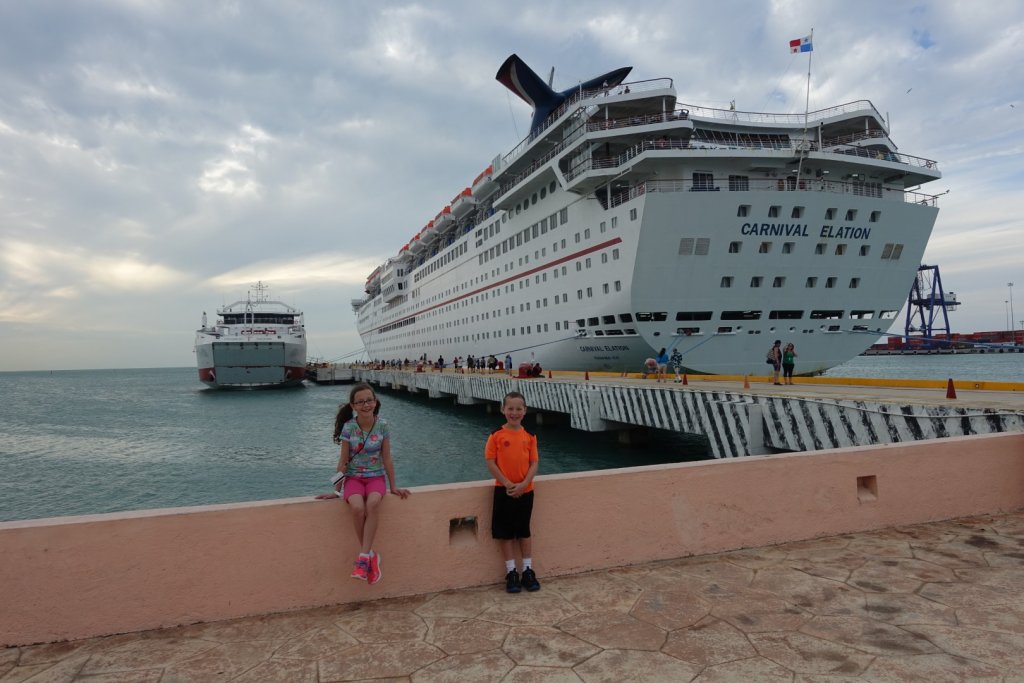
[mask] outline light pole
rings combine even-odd
[[[1010,320],[1009,307],[1009,302],[1008,300],[1004,300],[1004,310],[1007,322],[1009,324]],[[1009,325],[1008,326],[1009,329]]]
[[[1016,318],[1014,317],[1013,304],[1013,299],[1012,295],[1014,282],[1007,283],[1009,291],[1009,306],[1011,326],[1010,330],[1011,332],[1011,341],[1015,342],[1015,335],[1013,331],[1012,324],[1012,320]]]

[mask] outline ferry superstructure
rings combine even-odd
[[[213,388],[232,389],[256,389],[299,386],[304,380],[307,344],[302,311],[282,302],[270,300],[267,286],[260,282],[249,291],[246,298],[217,309],[217,319],[214,325],[208,325],[205,311],[203,315],[202,327],[196,331],[195,350],[200,381]]]
[[[558,94],[513,54],[498,71],[497,79],[535,108],[530,134],[510,152],[500,156],[366,280],[365,296],[352,301],[366,354],[375,361],[511,353],[514,363],[533,359],[552,369],[635,371],[661,348],[680,350],[689,372],[736,374],[764,371],[765,353],[776,338],[797,345],[797,374],[822,371],[862,353],[892,322],[905,301],[937,216],[937,196],[918,192],[919,186],[942,177],[935,161],[899,152],[886,121],[870,101],[859,100],[804,114],[775,114],[710,108],[679,102],[670,77],[626,82],[630,67],[613,71]]]

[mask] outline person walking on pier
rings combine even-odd
[[[773,366],[773,383],[776,385],[782,385],[779,381],[779,375],[781,367],[782,356],[781,349],[781,340],[776,340],[773,345],[769,350],[767,354],[767,358],[766,362]]]
[[[532,567],[532,541],[530,525],[534,500],[533,481],[538,469],[537,438],[526,431],[522,424],[526,411],[525,397],[519,392],[510,392],[503,398],[501,410],[507,422],[490,434],[485,449],[485,457],[488,469],[495,478],[491,532],[493,538],[499,541],[505,564],[506,592],[519,593],[523,587],[530,592],[539,590],[540,584]],[[517,542],[522,559],[522,574],[517,573],[514,550]]]
[[[793,373],[795,365],[795,358],[797,354],[793,343],[787,343],[783,349],[782,356],[782,367],[784,375],[784,384],[789,385],[793,385]]]
[[[666,348],[662,347],[656,356],[657,370],[657,377],[656,381],[660,383],[665,377],[667,373],[667,368],[669,361],[669,357]]]
[[[350,578],[368,581],[371,585],[377,583],[382,577],[380,555],[372,549],[379,522],[379,506],[387,491],[385,477],[392,493],[405,500],[411,491],[397,487],[390,446],[390,428],[387,420],[379,417],[380,404],[373,390],[368,384],[358,383],[351,389],[348,402],[340,406],[335,419],[333,439],[341,448],[336,474],[332,482],[335,486],[335,493],[316,497],[322,499],[340,496],[349,504],[360,551]]]
[[[675,382],[679,384],[682,380],[680,372],[683,366],[683,362],[682,355],[678,349],[673,349],[669,361],[676,377]]]

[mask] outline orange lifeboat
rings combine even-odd
[[[450,205],[451,211],[453,218],[458,219],[469,213],[476,203],[476,199],[473,197],[471,188],[467,187],[454,198]]]

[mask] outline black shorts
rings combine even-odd
[[[514,498],[508,495],[504,487],[495,486],[491,530],[492,538],[506,540],[531,537],[530,522],[532,514],[534,495],[533,491],[527,492],[518,498]]]

